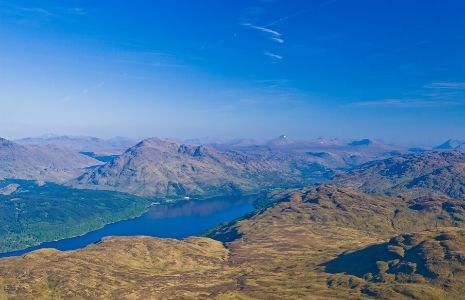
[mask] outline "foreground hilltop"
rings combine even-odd
[[[392,238],[387,242],[373,245],[363,249],[343,254],[324,264],[325,271],[336,274],[341,272],[350,276],[335,275],[329,280],[332,286],[349,286],[358,281],[357,289],[364,289],[367,294],[380,298],[393,298],[400,297],[399,293],[420,298],[445,299],[459,299],[463,297],[465,278],[465,230],[454,228],[444,228],[440,230],[400,235]]]
[[[465,268],[459,249],[465,226],[465,211],[460,200],[447,198],[432,198],[406,201],[400,198],[369,195],[347,188],[326,185],[316,187],[274,194],[275,204],[244,219],[212,230],[208,236],[223,243],[207,238],[197,238],[180,241],[139,237],[122,237],[106,239],[101,243],[76,251],[66,252],[43,250],[28,254],[23,258],[0,259],[0,295],[24,299],[71,296],[85,298],[119,297],[125,299],[155,297],[170,299],[189,298],[245,299],[298,299],[309,298],[328,299],[367,298],[418,299],[452,299],[463,285],[458,272],[456,281],[450,281],[450,272],[442,272],[452,265],[456,271]],[[361,251],[367,270],[358,271],[350,258],[346,264],[346,257],[359,257],[356,251]],[[435,272],[434,280],[421,268],[437,257],[442,259],[427,269]],[[453,225],[458,233],[442,238],[440,234]],[[413,253],[423,253],[419,261],[411,261]],[[393,238],[389,244],[383,244],[388,238],[404,234],[403,238]],[[442,243],[450,255],[441,256]],[[409,238],[410,232],[419,232],[419,238]],[[373,251],[365,247],[372,247],[383,251]],[[375,278],[387,278],[381,282]],[[424,245],[423,241],[432,240]]]
[[[156,294],[159,299],[202,298],[236,288],[240,270],[225,263],[230,252],[219,242],[204,238],[190,238],[183,241],[142,237],[117,237],[106,239],[102,242],[78,251],[62,252],[50,249],[40,250],[22,257],[0,260],[0,297],[23,299],[152,299]]]

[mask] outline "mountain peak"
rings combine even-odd
[[[276,138],[271,140],[270,143],[270,144],[275,146],[286,145],[291,144],[295,142],[294,140],[288,138],[288,136],[283,134]]]
[[[434,149],[441,150],[449,150],[461,148],[465,143],[465,141],[463,141],[455,139],[450,139],[448,140],[442,144],[438,145],[439,146],[434,147]]]
[[[128,150],[141,149],[155,149],[161,152],[176,152],[180,145],[180,143],[174,140],[166,139],[162,139],[154,137],[152,137],[143,140]]]

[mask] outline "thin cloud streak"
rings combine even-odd
[[[275,37],[280,37],[281,35],[280,33],[274,30],[264,27],[258,26],[248,23],[244,23],[240,25],[253,29],[266,33],[273,35]]]
[[[281,33],[266,27],[258,26],[254,25],[250,23],[244,23],[240,25],[253,29],[262,33],[269,35],[270,39],[277,43],[282,44],[284,43],[284,39],[281,37]],[[280,60],[282,60],[283,56],[267,51],[263,54],[275,61]]]
[[[432,83],[428,85],[425,86],[425,88],[438,89],[465,89],[465,82],[435,82],[437,83]]]
[[[448,100],[436,100],[414,99],[398,99],[394,98],[392,99],[388,99],[373,101],[363,101],[350,103],[344,106],[345,107],[371,108],[377,108],[381,107],[388,108],[420,108],[437,107],[441,107],[460,106],[465,105],[464,101]]]
[[[269,52],[264,52],[264,56],[265,55],[275,60],[282,60],[283,58],[283,56],[273,53]]]
[[[37,15],[41,16],[45,18],[50,18],[59,17],[65,15],[70,15],[83,16],[87,14],[87,11],[80,7],[56,7],[45,9],[41,7],[35,7],[21,6],[6,4],[4,2],[0,2],[0,8],[6,13],[10,15],[17,16],[25,16],[33,14],[33,15]]]
[[[282,38],[272,37],[272,40],[276,41],[277,43],[282,44],[284,43],[284,40]]]

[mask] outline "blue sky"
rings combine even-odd
[[[49,133],[82,135],[143,137],[150,136],[183,138],[208,136],[225,137],[272,137],[283,133],[296,138],[334,137],[345,138],[369,137],[404,143],[437,143],[449,137],[465,139],[465,1],[383,0],[337,0],[171,1],[45,1],[0,1],[0,136],[12,138]]]

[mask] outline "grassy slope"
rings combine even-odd
[[[45,241],[50,241],[80,235],[99,228],[107,224],[140,215],[146,210],[151,200],[122,193],[104,191],[80,190],[49,183],[39,187],[34,181],[14,180],[5,180],[0,182],[0,187],[10,184],[19,184],[20,188],[10,195],[0,195],[0,252],[6,252],[21,249],[38,244]]]
[[[363,249],[339,255],[337,258],[324,264],[326,271],[335,274],[329,281],[331,286],[349,286],[349,282],[354,278],[363,279],[357,289],[363,289],[365,293],[377,298],[395,298],[401,296],[420,299],[462,299],[465,291],[465,230],[456,228],[442,228],[437,231],[427,231],[393,237],[388,242],[372,245]],[[352,276],[341,275],[341,272]]]
[[[465,212],[460,201],[446,198],[423,199],[423,205],[396,198],[372,196],[351,190],[327,186],[322,186],[298,192],[291,193],[286,201],[282,201],[248,218],[218,229],[210,234],[213,238],[221,238],[229,231],[236,237],[224,245],[207,238],[198,238],[181,241],[137,237],[129,238],[113,238],[78,251],[62,252],[45,250],[31,253],[22,258],[0,259],[0,295],[30,299],[45,295],[77,296],[82,298],[109,297],[117,295],[121,298],[132,299],[152,297],[171,299],[187,298],[252,299],[363,299],[371,297],[405,299],[414,297],[423,299],[434,298],[452,298],[462,281],[441,281],[437,283],[421,278],[414,284],[396,281],[374,282],[353,274],[351,269],[340,270],[350,275],[337,273],[332,270],[325,271],[326,264],[345,253],[383,242],[391,236],[410,232],[439,229],[446,226],[465,227]],[[457,253],[454,245],[460,246],[464,243],[450,241],[451,253]],[[434,259],[436,251],[424,251],[426,259]],[[460,270],[463,263],[459,254],[454,261]],[[405,252],[411,251],[417,244],[405,245]],[[384,256],[368,261],[372,264]],[[450,274],[438,272],[440,276]]]
[[[235,289],[236,279],[240,274],[238,268],[224,264],[230,253],[219,242],[204,238],[192,238],[182,241],[141,237],[111,237],[101,243],[89,246],[83,250],[64,252],[46,249],[28,254],[23,258],[17,257],[0,261],[0,299],[4,297],[22,299],[163,299],[171,298],[180,299],[197,299]]]
[[[222,239],[237,238],[227,244],[232,254],[232,262],[248,267],[249,271],[244,281],[244,290],[250,296],[258,298],[266,298],[272,293],[282,298],[331,298],[342,299],[371,297],[366,283],[362,278],[340,274],[332,275],[325,272],[324,264],[344,252],[362,248],[367,245],[383,241],[395,234],[428,230],[435,230],[444,226],[454,226],[465,227],[464,214],[461,201],[443,198],[423,200],[424,205],[395,198],[368,195],[348,189],[342,189],[328,186],[313,189],[291,195],[290,200],[281,202],[249,219],[237,222],[211,233],[210,237]],[[385,287],[377,287],[377,297],[404,299],[414,295],[421,300],[429,297],[427,291],[437,291],[432,296],[446,299],[454,294],[459,285],[445,287],[442,293],[438,293],[438,287],[427,281],[410,288],[394,289],[388,282]],[[454,208],[442,210],[442,206]]]

